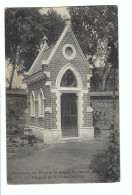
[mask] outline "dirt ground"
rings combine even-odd
[[[23,149],[17,151],[17,155],[15,154],[12,156],[8,151],[7,166],[7,178],[8,184],[31,184],[66,183],[87,183],[102,182],[101,178],[105,169],[107,165],[107,156],[105,152],[106,148],[106,140],[101,137],[93,140],[60,143],[52,145],[44,145],[41,143],[38,147],[38,143],[35,151],[35,147],[29,148],[31,147],[23,147]]]

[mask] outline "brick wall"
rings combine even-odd
[[[16,126],[16,124],[21,128],[23,128],[24,127],[26,123],[25,112],[24,112],[27,108],[28,104],[27,103],[27,94],[24,92],[13,92],[15,91],[9,92],[7,90],[6,103],[6,116],[7,126]],[[100,114],[100,118],[98,120],[96,124],[96,126],[101,128],[102,129],[109,129],[113,119],[113,105],[112,92],[104,92],[106,93],[100,92],[101,93],[95,92],[91,92],[90,98],[91,100],[91,105],[93,109],[93,115],[98,112]],[[118,93],[116,93],[115,102],[115,121],[117,128],[119,125],[119,98]],[[53,117],[54,115],[53,113],[56,112],[56,106],[55,98],[54,96],[52,103],[53,106],[52,120],[50,124],[52,128],[56,125],[56,116],[55,118]],[[31,120],[31,124],[32,122],[38,126],[38,120],[39,122],[41,127],[43,127],[44,123],[44,119],[40,118],[41,119],[35,118]],[[19,120],[16,120],[13,114],[11,116],[12,110],[14,114],[19,112],[19,116],[20,114]],[[50,118],[51,114],[46,113],[45,116],[46,117],[50,120]],[[88,121],[88,123],[90,122],[85,119],[86,120],[85,122],[86,126]],[[84,111],[86,111],[85,109],[84,107]],[[91,116],[87,117],[90,118]],[[87,113],[90,114],[92,113]]]
[[[32,91],[32,89],[35,95],[35,116],[33,117],[30,116],[30,112],[29,112],[28,116],[29,120],[29,124],[30,126],[34,126],[48,129],[51,129],[51,113],[45,111],[44,116],[44,118],[40,117],[39,118],[38,108],[39,110],[38,105],[38,96],[40,92],[40,88],[41,88],[44,94],[44,99],[45,97],[44,104],[44,110],[47,107],[51,107],[51,96],[50,87],[49,85],[45,85],[46,80],[40,80],[40,81],[33,83],[28,86],[28,110],[30,111],[30,95]]]
[[[27,93],[26,95],[25,91],[6,91],[6,121],[7,131],[19,129],[23,129],[25,125],[26,121],[25,115],[25,111],[27,107]]]
[[[97,122],[95,125],[96,126],[100,128],[106,130],[104,129],[109,129],[113,121],[113,101],[112,92],[91,92],[91,105],[93,109],[93,116],[98,115],[99,115]],[[115,125],[118,129],[119,127],[119,99],[118,92],[116,92],[115,101],[114,107],[115,107]]]

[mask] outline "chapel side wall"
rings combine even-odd
[[[46,83],[46,81],[45,80],[42,80],[35,82],[29,85],[28,86],[28,103],[29,117],[28,115],[29,119],[29,126],[31,126],[47,129],[51,129],[51,111],[52,113],[51,104],[51,96],[50,87],[49,85],[45,85]],[[40,92],[40,87],[43,91],[45,100],[44,98],[44,117],[39,117],[38,99],[38,96]],[[35,116],[33,117],[31,116],[30,109],[30,95],[32,91],[34,92],[35,96]]]

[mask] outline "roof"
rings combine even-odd
[[[53,49],[54,49],[55,43],[53,44],[46,49],[47,50],[43,50],[43,51],[39,57],[37,64],[38,65],[34,67],[32,74],[33,74],[41,70],[42,69],[41,64],[42,66],[42,60],[45,60],[43,61],[48,60],[49,57]]]
[[[87,61],[83,53],[75,36],[71,29],[70,25],[68,25],[70,24],[66,25],[64,29],[57,42],[52,45],[51,46],[47,48],[47,44],[44,45],[37,57],[30,69],[28,73],[29,77],[30,76],[42,70],[42,69],[41,65],[44,64],[49,64],[57,49],[67,32],[68,31],[72,32],[71,33],[71,35],[76,42],[77,46],[79,49],[81,53],[81,54],[86,62],[87,64]]]

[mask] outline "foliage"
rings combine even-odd
[[[18,131],[24,128],[24,124],[25,120],[24,118],[25,114],[25,110],[27,106],[26,100],[27,102],[26,98],[22,98],[8,97],[7,95],[6,102],[6,121],[7,131],[16,131],[14,130]]]
[[[50,45],[56,42],[58,39],[64,28],[65,24],[65,19],[61,17],[61,15],[57,13],[54,9],[50,8],[47,13],[48,14],[44,14],[43,16],[43,20],[45,25],[45,34],[47,35],[48,39],[48,44]]]
[[[108,157],[108,166],[105,174],[104,177],[105,180],[115,182],[119,181],[120,177],[120,159],[119,142],[119,130],[115,129],[112,128],[110,134],[108,138],[108,149],[107,153]]]
[[[37,143],[36,137],[33,135],[28,135],[28,142],[32,147],[34,143]]]
[[[106,87],[112,67],[117,67],[118,65],[118,26],[117,7],[115,6],[90,6],[88,7],[70,7],[68,8],[71,18],[71,19],[73,30],[85,55],[86,55],[89,62],[89,63],[93,65],[93,77],[91,81],[91,83],[96,90],[97,91],[102,91],[106,90]],[[98,67],[102,67],[102,68],[98,70]],[[99,85],[97,84],[95,83],[99,83]]]
[[[94,111],[93,114],[93,126],[95,127],[100,118],[101,114],[101,112],[99,111]]]
[[[108,45],[109,47],[113,45],[111,44],[117,42],[118,34],[117,11],[117,7],[115,6],[90,6],[88,7],[69,7],[68,10],[70,14],[73,30],[85,54],[92,54],[93,56],[97,50],[98,40],[100,43],[100,40],[104,41],[104,40],[108,41]]]
[[[8,8],[5,12],[5,51],[6,57],[12,65],[13,66],[12,73],[10,80],[10,84],[9,88],[11,89],[15,70],[17,68],[18,73],[29,70],[35,58],[39,51],[40,45],[42,42],[42,38],[46,35],[48,36],[49,42],[50,43],[57,40],[59,32],[61,31],[63,26],[64,26],[64,22],[63,18],[54,11],[52,10],[48,11],[47,15],[41,15],[39,11],[41,9],[39,8]]]
[[[95,137],[99,135],[101,133],[101,129],[100,128],[96,126],[98,121],[99,121],[101,116],[101,112],[99,111],[94,111],[93,114],[93,123],[94,131],[94,135]]]

